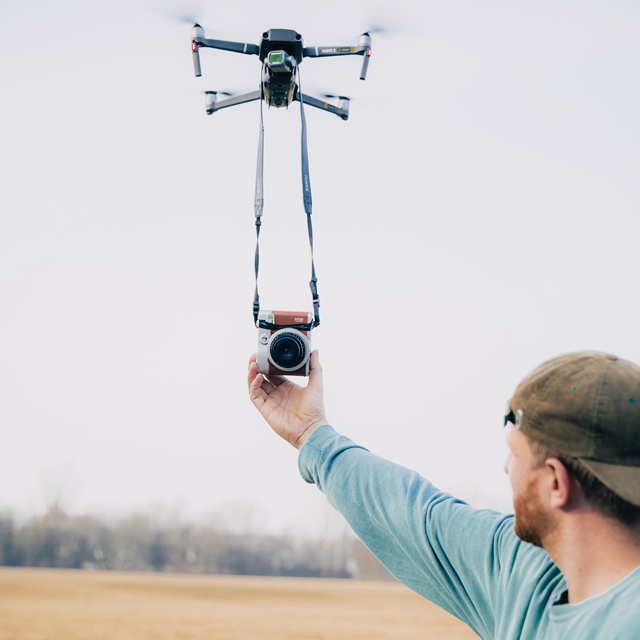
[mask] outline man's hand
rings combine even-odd
[[[248,381],[250,399],[275,432],[299,450],[317,427],[327,423],[324,412],[322,371],[317,350],[313,351],[310,358],[310,375],[307,387],[300,387],[282,376],[271,376],[267,377],[257,373],[256,354],[252,355],[249,362]]]

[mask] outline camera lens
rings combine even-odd
[[[304,364],[308,356],[308,343],[304,336],[298,332],[282,330],[272,336],[270,347],[270,358],[277,367],[284,370],[295,370]]]

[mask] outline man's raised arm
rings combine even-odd
[[[546,552],[527,545],[521,545],[513,532],[513,517],[485,510],[477,510],[438,489],[416,472],[376,456],[335,431],[326,423],[322,391],[322,370],[315,351],[311,363],[311,375],[307,387],[301,388],[282,377],[258,375],[254,357],[249,364],[249,391],[252,401],[275,432],[300,450],[299,469],[305,481],[316,484],[335,508],[345,517],[355,532],[384,565],[404,584],[465,622],[482,638],[494,638],[502,612],[509,611],[509,618],[515,617],[526,626],[532,601],[544,596],[522,585],[523,578],[531,571],[537,575],[551,564]],[[515,573],[522,573],[514,582],[520,585],[519,589],[508,588]]]

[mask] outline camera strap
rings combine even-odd
[[[262,320],[258,322],[260,308],[258,286],[259,260],[259,239],[263,209],[263,177],[264,155],[264,124],[263,115],[264,87],[261,81],[260,116],[260,127],[257,164],[254,208],[255,214],[256,236],[255,263],[255,277],[256,281],[253,306],[254,323],[261,328],[275,330],[285,328],[296,328],[300,330],[309,331],[320,324],[319,309],[319,298],[317,290],[317,280],[315,270],[313,249],[312,210],[312,202],[309,173],[307,142],[307,130],[303,102],[303,95],[301,90],[299,69],[296,68],[296,77],[298,88],[297,97],[300,103],[301,123],[301,156],[303,199],[306,216],[311,256],[311,279],[309,284],[313,301],[314,320],[306,324],[284,325],[275,325]],[[266,63],[263,67],[263,74],[266,67]]]

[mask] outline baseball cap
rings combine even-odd
[[[640,507],[640,367],[614,355],[591,351],[583,351],[559,356],[544,363],[525,378],[517,388],[509,404],[517,428],[525,435],[559,453],[577,458],[609,489],[628,502]]]

